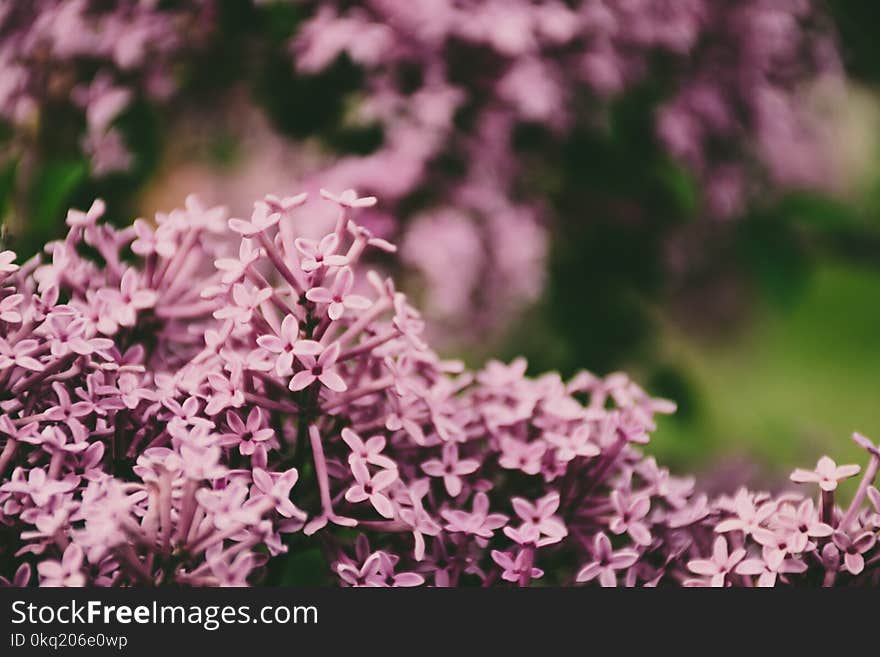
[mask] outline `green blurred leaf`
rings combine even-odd
[[[0,224],[1,226],[11,208],[18,163],[18,161],[13,159],[0,166]]]
[[[288,555],[279,558],[283,563],[283,569],[280,582],[277,583],[282,586],[327,586],[329,569],[326,561],[318,548],[309,548],[305,549],[294,547]]]
[[[85,180],[88,172],[87,164],[81,160],[57,160],[44,163],[36,176],[30,191],[30,215],[25,226],[24,241],[26,245],[36,244],[36,248],[49,239],[56,237],[63,220],[67,205],[80,184]]]

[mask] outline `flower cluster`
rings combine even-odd
[[[177,9],[165,9],[159,2],[130,0],[106,3],[83,0],[35,0],[27,2],[5,2],[0,9],[0,117],[16,127],[20,139],[25,139],[47,118],[43,115],[54,106],[73,104],[82,111],[86,123],[80,145],[90,158],[93,171],[96,175],[129,168],[131,155],[113,122],[139,93],[153,100],[167,97],[174,88],[173,69],[175,58],[196,37],[192,27],[202,19],[212,0],[190,0]]]
[[[838,465],[827,456],[821,458],[813,471],[797,469],[790,475],[793,482],[815,485],[820,493],[816,504],[812,498],[790,493],[774,496],[740,490],[735,496],[718,499],[713,516],[713,532],[701,538],[705,551],[701,557],[689,560],[686,565],[692,576],[684,581],[684,586],[751,586],[770,587],[780,585],[807,586],[880,586],[880,547],[877,542],[880,525],[880,493],[873,485],[880,467],[880,447],[861,434],[855,433],[852,438],[869,453],[869,461],[853,498],[845,508],[835,504],[835,495],[839,482],[860,473],[859,465]]]
[[[10,251],[2,255],[2,336],[0,340],[0,520],[2,573],[15,583],[65,584],[152,584],[231,585],[258,582],[268,559],[286,552],[295,541],[312,541],[323,550],[331,574],[347,585],[451,584],[572,580],[583,565],[580,578],[633,583],[658,580],[694,516],[689,505],[692,482],[675,480],[635,450],[653,428],[653,414],[672,410],[668,402],[653,400],[621,374],[603,380],[584,373],[566,384],[555,374],[529,380],[524,362],[492,363],[476,374],[439,358],[422,340],[423,321],[390,280],[354,274],[364,249],[395,250],[352,220],[355,209],[376,201],[349,193],[326,195],[338,208],[336,229],[319,240],[285,239],[279,228],[305,197],[265,198],[248,219],[227,219],[223,208],[204,208],[192,197],[184,208],[120,230],[101,223],[102,203],[68,214],[69,233],[19,269]],[[542,575],[542,565],[560,558],[571,566]],[[610,538],[630,547],[609,551]]]
[[[762,185],[820,185],[830,180],[822,122],[801,95],[819,79],[839,74],[833,33],[811,0],[610,0],[350,1],[299,0],[289,48],[298,74],[307,77],[329,71],[342,55],[362,69],[364,84],[342,122],[381,126],[382,144],[368,155],[341,155],[325,165],[310,166],[308,181],[340,188],[353,187],[380,195],[400,224],[379,213],[364,222],[398,234],[404,263],[425,286],[424,311],[466,338],[500,329],[543,292],[549,246],[547,226],[558,220],[580,221],[592,208],[567,210],[548,195],[569,172],[558,170],[559,152],[574,134],[606,134],[610,101],[656,77],[666,89],[656,108],[656,134],[666,151],[696,174],[710,215],[732,215],[763,190]],[[67,143],[45,129],[56,128],[59,107],[74,108],[82,146],[96,175],[130,168],[133,158],[116,119],[136,100],[163,101],[175,87],[183,62],[194,63],[193,78],[202,78],[197,61],[184,55],[206,52],[211,44],[247,42],[246,59],[276,49],[265,2],[244,3],[232,9],[214,0],[97,2],[93,0],[6,2],[0,12],[0,116],[13,125],[14,152],[26,152],[38,143]],[[254,28],[221,18],[226,9],[255,13]],[[527,158],[518,146],[524,128],[542,135]],[[257,79],[266,61],[244,74]],[[247,191],[249,200],[264,189]]]
[[[305,195],[260,200],[249,219],[228,218],[223,208],[207,208],[191,197],[183,208],[119,230],[102,223],[103,203],[68,214],[68,235],[19,267],[12,252],[0,253],[0,576],[14,585],[242,585],[263,582],[273,560],[295,550],[320,549],[328,576],[344,586],[431,586],[562,584],[626,585],[786,583],[821,569],[825,584],[860,582],[874,575],[877,516],[860,508],[866,499],[877,506],[880,496],[870,485],[880,464],[880,449],[858,436],[872,456],[864,480],[847,512],[834,509],[836,483],[856,470],[822,459],[815,472],[796,471],[794,480],[818,483],[823,492],[819,510],[802,497],[741,494],[712,503],[694,491],[694,480],[676,478],[640,452],[655,427],[654,416],[675,410],[669,401],[653,399],[623,374],[527,377],[525,361],[491,362],[476,373],[438,357],[423,340],[423,320],[391,280],[363,271],[359,262],[366,249],[395,250],[355,221],[355,213],[377,201],[348,192],[323,195],[336,209],[336,226],[319,240],[288,236],[294,209],[309,210]]]
[[[427,308],[436,317],[456,320],[482,333],[540,294],[547,251],[545,225],[556,218],[544,194],[529,194],[535,163],[516,149],[522,126],[538,127],[551,143],[563,143],[578,131],[602,132],[608,101],[648,79],[671,77],[668,93],[657,108],[656,134],[664,146],[700,179],[708,214],[726,216],[737,213],[767,180],[776,185],[820,185],[828,180],[826,142],[817,114],[809,111],[800,92],[818,79],[840,75],[833,35],[813,3],[804,0],[560,1],[509,0],[399,2],[364,0],[360,2],[310,3],[315,11],[293,38],[294,62],[306,74],[327,70],[343,55],[366,70],[366,99],[359,107],[359,121],[381,123],[385,137],[380,149],[366,156],[346,156],[321,173],[321,181],[368,190],[411,209],[413,196],[421,202],[407,224],[401,247],[405,262],[424,276]],[[456,244],[454,263],[433,245]],[[539,165],[550,170],[559,152],[549,145],[550,155]],[[579,205],[573,219],[582,220],[584,209]]]

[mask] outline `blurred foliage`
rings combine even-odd
[[[854,429],[876,436],[880,425],[880,406],[877,402],[880,351],[875,347],[880,328],[880,271],[829,259],[816,264],[797,300],[784,307],[767,298],[761,300],[761,316],[732,341],[699,340],[670,324],[664,327],[659,343],[664,356],[688,372],[692,401],[701,412],[662,420],[652,448],[665,459],[683,468],[734,455],[745,455],[749,460],[771,464],[783,474],[794,467],[806,465],[828,450],[838,462],[863,462],[864,454],[849,438]]]
[[[840,45],[848,74],[864,81],[875,82],[880,78],[880,44],[876,36],[876,28],[880,21],[880,4],[873,0],[826,0],[827,7],[840,35]]]

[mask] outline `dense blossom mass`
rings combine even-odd
[[[93,172],[98,175],[129,168],[133,157],[113,121],[139,96],[154,101],[165,100],[175,88],[174,68],[177,55],[196,44],[199,27],[207,21],[211,0],[189,0],[176,9],[168,9],[156,0],[124,0],[112,2],[95,2],[91,0],[30,0],[26,2],[5,2],[0,5],[0,119],[15,127],[14,149],[26,152],[53,108],[72,105],[81,111],[84,126],[80,140],[81,149],[89,156]]]
[[[672,403],[652,398],[621,373],[601,378],[583,372],[567,382],[554,374],[528,378],[525,361],[492,362],[476,373],[437,356],[424,341],[422,318],[390,280],[363,271],[361,259],[367,249],[396,250],[357,223],[355,214],[377,202],[349,191],[323,194],[336,211],[336,227],[318,241],[295,236],[291,213],[310,209],[305,195],[259,200],[248,219],[232,218],[189,197],[184,208],[118,230],[102,222],[103,202],[68,213],[66,238],[47,244],[43,255],[18,265],[12,251],[0,253],[0,575],[14,586],[241,585],[261,583],[274,560],[294,557],[297,550],[320,549],[327,576],[344,586],[591,584],[606,586],[823,584],[827,586],[878,583],[880,495],[872,485],[880,463],[880,447],[856,433],[870,460],[853,501],[844,509],[834,503],[837,484],[860,469],[823,458],[814,470],[793,472],[793,481],[818,487],[821,496],[752,494],[744,490],[712,502],[694,491],[694,480],[675,477],[640,451],[654,429],[654,415],[674,411]]]
[[[363,221],[399,236],[403,264],[416,272],[425,290],[423,310],[461,334],[499,330],[544,290],[549,243],[547,228],[558,221],[590,221],[590,206],[560,211],[551,197],[569,171],[559,171],[560,152],[572,134],[609,134],[609,108],[619,98],[659,79],[650,118],[659,144],[699,180],[705,215],[727,217],[742,211],[750,199],[770,188],[824,185],[829,179],[826,126],[806,94],[823,79],[840,77],[835,36],[812,0],[416,0],[288,1],[298,18],[289,25],[290,65],[301,79],[325,75],[343,60],[357,68],[357,89],[345,88],[344,127],[378,126],[382,135],[376,148],[365,154],[334,154],[302,183],[354,187],[382,197],[389,212]],[[78,140],[97,176],[131,167],[137,155],[126,143],[116,119],[138,98],[161,105],[182,79],[214,78],[195,56],[211,44],[247,42],[241,58],[249,62],[274,48],[271,2],[196,0],[174,3],[128,0],[120,2],[37,0],[0,6],[0,118],[14,127],[13,151],[26,154],[35,143],[65,143],[41,129],[59,106],[77,108],[81,121]],[[235,17],[247,6],[260,16],[246,36],[223,31],[242,28],[236,20],[221,20],[224,11]],[[309,137],[326,138],[335,126],[316,127]],[[457,255],[453,263],[447,255],[454,244]]]
[[[343,55],[365,69],[365,97],[354,120],[379,123],[385,132],[381,147],[371,154],[343,157],[319,175],[323,183],[369,190],[410,213],[401,247],[404,260],[423,275],[427,287],[426,302],[434,317],[465,318],[457,327],[492,327],[541,293],[547,253],[546,225],[559,221],[590,221],[591,208],[582,203],[561,218],[548,196],[569,172],[554,169],[571,134],[612,132],[608,111],[614,100],[646,83],[663,80],[654,105],[655,134],[666,150],[699,180],[706,216],[727,217],[742,211],[749,199],[771,187],[822,186],[829,180],[827,126],[805,95],[812,85],[841,76],[834,36],[814,3],[804,0],[539,0],[419,0],[412,2],[361,0],[357,2],[304,2],[315,12],[294,34],[292,49],[296,69],[307,74],[329,70]],[[524,146],[523,132],[542,135],[535,153]],[[459,244],[454,265],[435,244]],[[601,157],[586,151],[584,159]]]

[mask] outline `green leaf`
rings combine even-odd
[[[81,160],[57,160],[48,162],[42,166],[31,187],[30,200],[30,215],[25,229],[28,240],[35,239],[43,242],[56,236],[66,214],[67,205],[78,187],[86,178],[88,171],[87,164]]]

